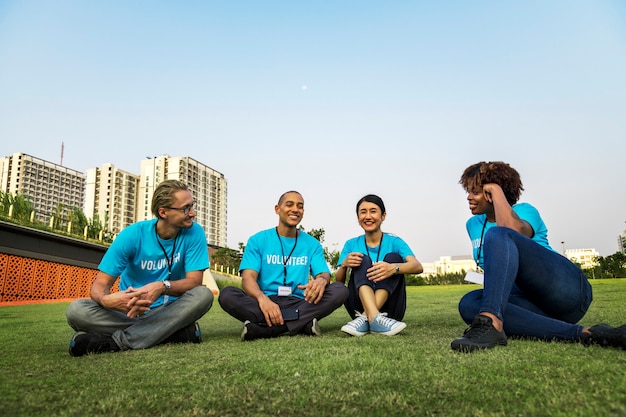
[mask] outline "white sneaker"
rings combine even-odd
[[[356,312],[356,318],[345,325],[341,328],[341,332],[342,331],[349,334],[353,336],[363,336],[369,332],[369,323],[366,315]]]

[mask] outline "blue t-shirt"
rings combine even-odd
[[[553,250],[549,244],[547,236],[547,228],[536,208],[528,203],[519,203],[512,206],[513,211],[522,219],[530,224],[534,231],[533,241],[546,248]],[[480,267],[483,268],[483,253],[481,249],[480,258],[477,261],[478,252],[483,240],[484,234],[489,229],[496,226],[495,222],[488,222],[485,214],[479,214],[471,217],[466,223],[466,228],[472,244],[473,252],[473,257]]]
[[[320,242],[300,229],[297,239],[279,236],[275,228],[271,228],[257,233],[248,240],[240,266],[240,271],[248,269],[258,272],[257,282],[261,290],[268,296],[277,295],[279,286],[289,286],[294,296],[304,299],[304,291],[296,287],[300,285],[306,285],[309,280],[309,275],[315,276],[324,272],[330,273]],[[285,267],[287,272],[285,277]]]
[[[388,253],[396,253],[400,255],[405,262],[407,256],[414,256],[413,252],[405,242],[399,237],[385,232],[383,235],[382,243],[373,248],[368,246],[366,247],[365,235],[363,235],[350,239],[345,243],[340,255],[338,262],[340,265],[343,261],[350,253],[355,252],[361,253],[369,256],[374,264],[377,260],[381,262]]]
[[[139,288],[156,281],[171,280],[177,280],[185,278],[187,272],[202,270],[209,268],[208,248],[205,235],[201,226],[194,222],[191,228],[181,229],[178,238],[165,240],[157,236],[156,229],[157,218],[135,223],[122,230],[107,251],[99,265],[99,270],[114,277],[120,277],[119,289],[124,291],[129,287]],[[163,304],[166,296],[162,295],[150,306],[154,308]],[[172,259],[171,273],[170,277],[168,265]],[[177,296],[168,296],[169,301],[175,300]]]

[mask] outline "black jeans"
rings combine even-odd
[[[373,264],[371,259],[367,255],[363,255],[361,266],[352,269],[348,285],[348,297],[344,305],[352,319],[356,318],[356,312],[363,313],[363,306],[358,293],[359,287],[363,285],[367,285],[375,291],[383,289],[389,292],[389,297],[380,310],[383,313],[387,313],[388,317],[401,321],[403,319],[406,309],[406,283],[404,274],[398,274],[376,283],[368,279],[366,275],[367,269],[371,268]],[[404,263],[402,257],[396,253],[389,253],[384,257],[383,261],[390,263]]]
[[[305,326],[315,318],[319,320],[329,315],[344,303],[348,295],[348,291],[343,283],[335,282],[327,286],[325,290],[322,298],[318,304],[312,304],[301,298],[293,296],[270,296],[269,298],[278,305],[281,309],[290,308],[297,308],[299,311],[299,319],[285,322],[289,331],[290,335],[300,334]],[[226,286],[220,293],[218,300],[223,310],[238,320],[243,321],[249,320],[254,323],[266,323],[265,318],[256,300],[246,294],[242,289],[231,286]]]

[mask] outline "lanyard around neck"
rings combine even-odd
[[[171,279],[172,271],[172,266],[174,258],[176,248],[177,240],[180,234],[180,229],[175,237],[171,253],[171,255],[169,256],[160,241],[160,238],[157,231],[157,226],[158,220],[155,224],[155,233],[157,240],[157,242],[164,254],[167,260],[168,274],[168,280]]]
[[[296,247],[298,239],[298,232],[296,229],[296,234],[295,241],[294,245],[289,254],[285,259],[283,244],[282,245],[282,240],[278,231],[277,226],[275,229],[281,248],[281,252],[283,260],[284,282],[285,287],[287,284],[287,264],[293,253]]]
[[[384,233],[381,232],[381,236],[380,241],[378,247],[378,249],[376,261],[377,263],[379,260],[380,252],[381,252]],[[364,236],[364,242],[366,250],[368,257],[370,257],[371,260],[371,258],[365,235]]]
[[[483,240],[486,226],[488,219],[487,221],[487,217],[486,217],[482,228],[479,246],[476,259],[475,259],[477,267],[478,268],[480,269],[479,263],[482,250]]]

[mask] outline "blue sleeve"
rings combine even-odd
[[[262,246],[259,241],[260,236],[258,233],[250,237],[246,245],[240,266],[240,274],[243,270],[248,269],[253,270],[259,273],[261,269],[262,253],[261,255]]]
[[[394,242],[394,252],[397,252],[401,256],[404,261],[406,261],[407,256],[415,256],[413,252],[405,241],[399,237],[396,236],[396,238]]]
[[[341,265],[342,263],[347,257],[351,251],[350,239],[344,245],[341,251],[340,256],[338,260],[338,265]]]
[[[358,248],[357,242],[358,242],[359,237],[355,237],[357,238],[352,238],[345,242],[344,246],[341,252],[338,262],[338,264],[341,264],[347,257],[350,253],[355,252],[363,253],[363,250],[359,251]]]
[[[514,206],[513,207],[514,212],[522,219],[528,222],[531,226],[535,232],[541,229],[543,222],[536,208],[529,204],[525,203],[521,203]]]
[[[140,239],[140,230],[137,226],[131,225],[121,231],[112,243],[105,253],[98,267],[99,270],[113,277],[119,277],[126,268],[129,263],[135,256],[137,248],[136,242]]]
[[[319,274],[325,272],[330,273],[324,254],[322,246],[320,242],[313,238],[314,242],[312,242],[311,269],[311,275],[314,277]]]
[[[547,235],[548,231],[546,226],[537,209],[529,203],[520,203],[513,206],[514,212],[522,219],[528,222],[533,229],[534,233],[532,240],[549,249],[554,250],[549,244]]]
[[[204,270],[210,267],[210,263],[208,253],[208,249],[204,232],[201,226],[194,222],[194,223],[191,229],[187,247],[185,253],[185,272]]]

